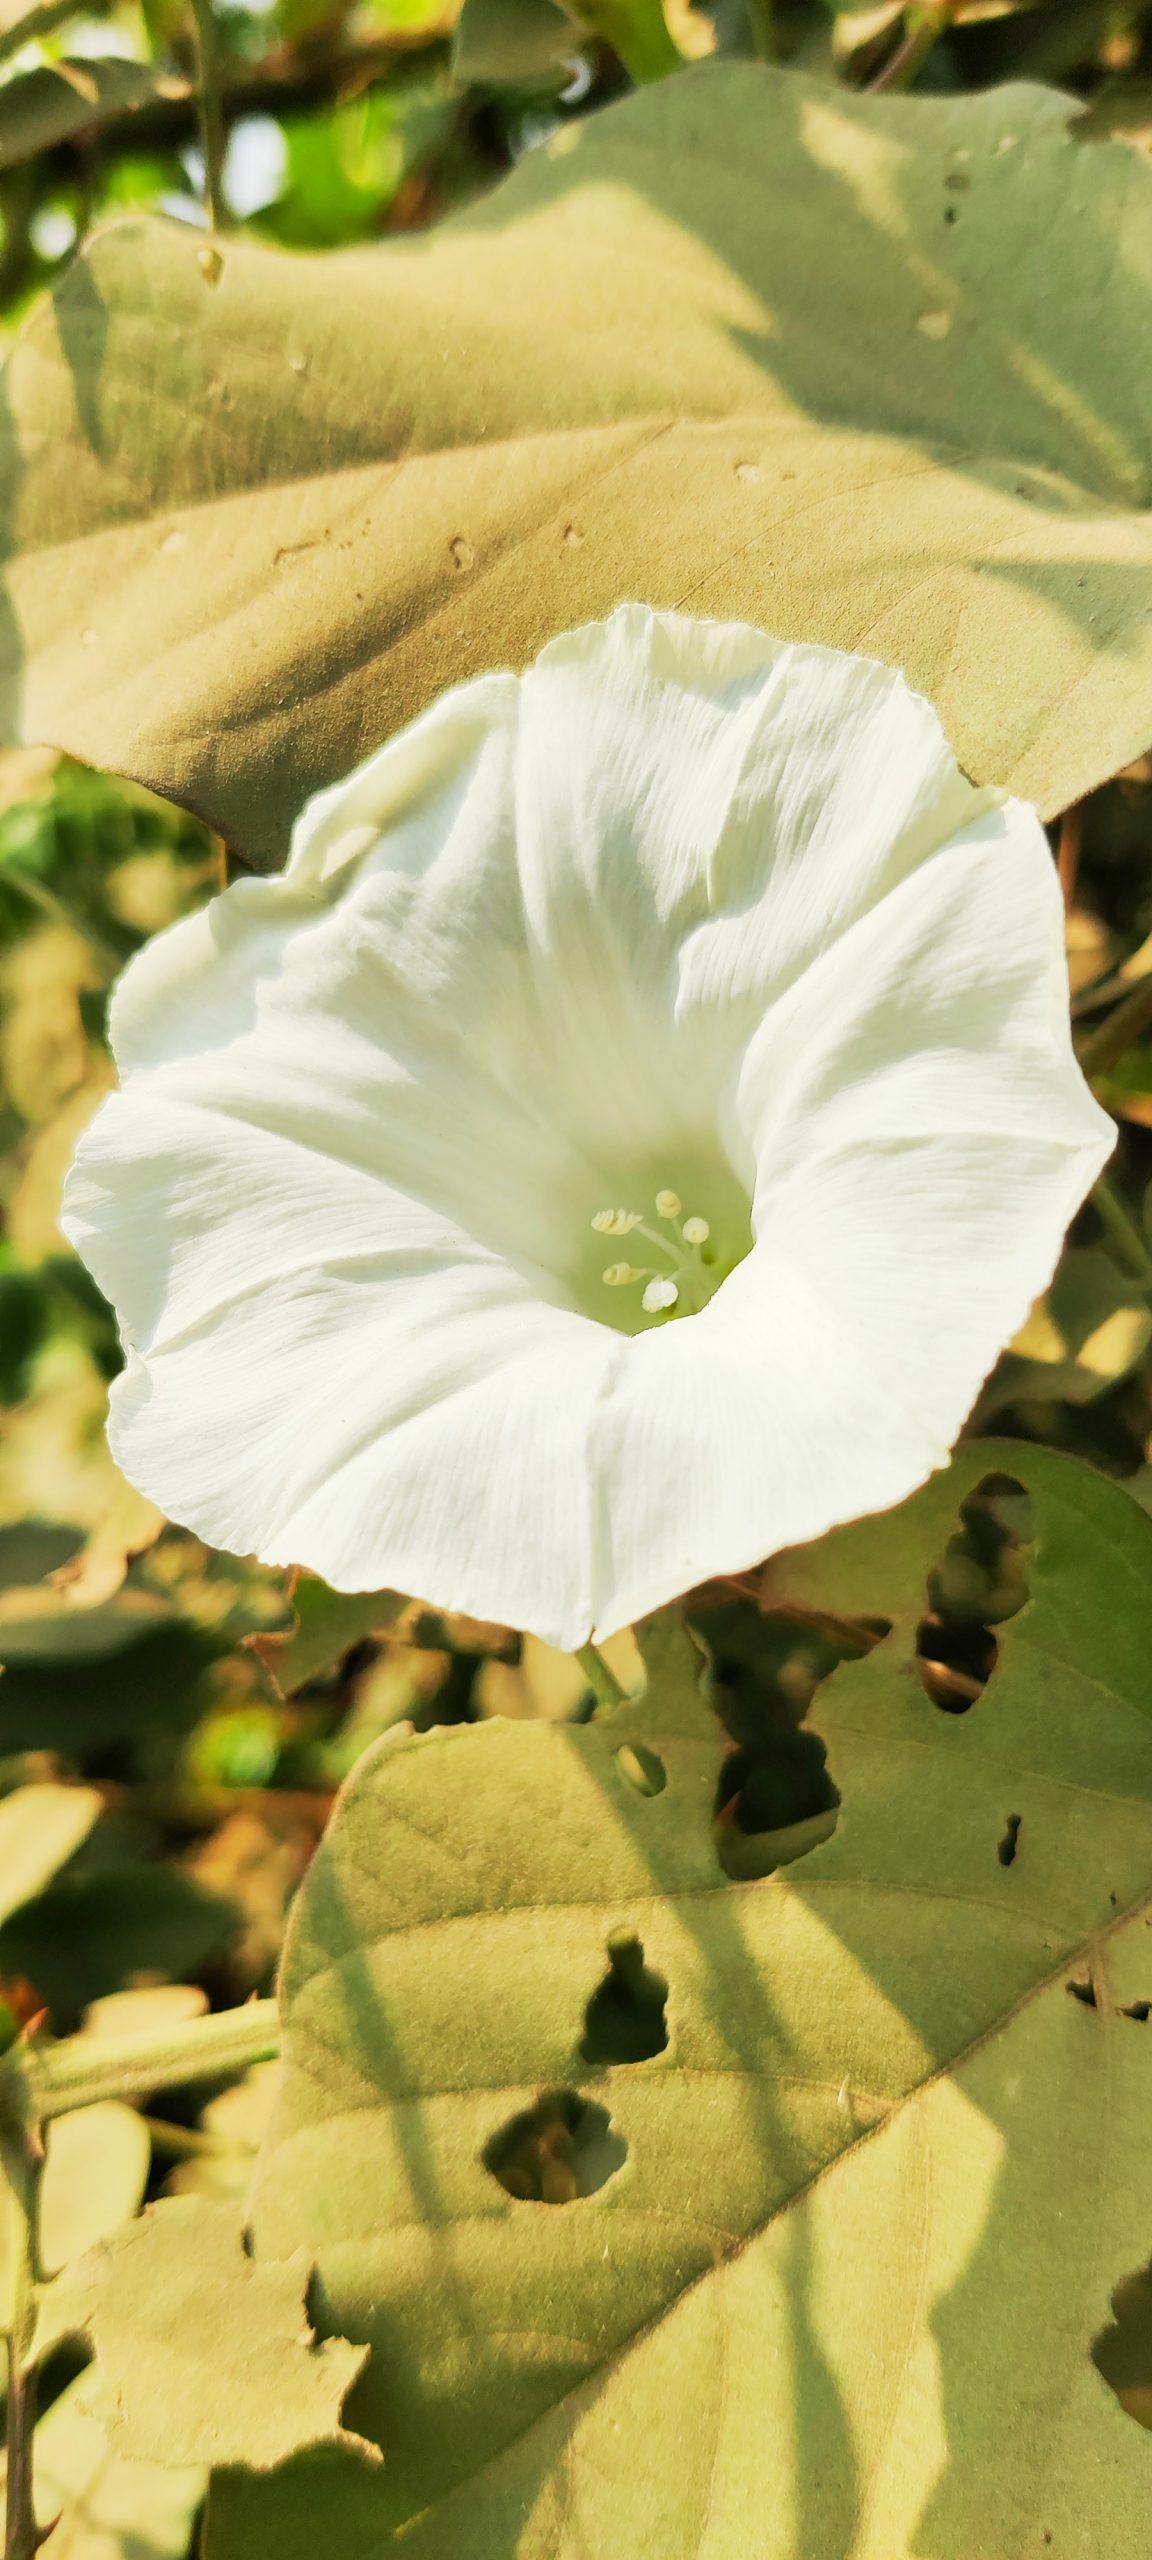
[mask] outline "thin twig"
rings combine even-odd
[[[222,104],[219,54],[213,0],[191,0],[196,42],[198,107],[204,175],[204,199],[213,233],[227,228],[228,208],[223,186],[223,171],[227,140]]]
[[[1091,1078],[1104,1074],[1152,1025],[1152,973],[1138,980],[1130,992],[1096,1028],[1083,1036],[1077,1044],[1077,1055],[1083,1072]]]
[[[1083,814],[1082,803],[1076,802],[1066,809],[1062,816],[1058,855],[1058,874],[1066,911],[1071,911],[1075,901],[1083,828]]]

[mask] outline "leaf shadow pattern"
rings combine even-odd
[[[211,293],[181,227],[126,221],[92,243],[13,351],[5,395],[19,435],[0,467],[11,526],[8,678],[28,653],[28,725],[186,801],[261,864],[277,861],[300,801],[350,767],[390,727],[417,713],[446,683],[512,661],[627,595],[887,655],[936,698],[963,762],[1057,810],[1147,744],[1146,617],[1152,466],[1147,380],[1152,175],[1125,146],[1077,142],[1065,100],[1038,89],[911,101],[839,95],[797,73],[732,62],[699,65],[554,136],[492,194],[428,234],[307,264],[237,241]],[[99,704],[75,620],[78,588],[101,654]],[[222,660],[217,635],[226,614],[236,645]],[[142,690],[141,629],[155,674]]]
[[[549,2502],[559,2446],[585,2424],[603,2389],[598,2367],[659,2316],[665,2293],[706,2274],[732,2251],[761,2176],[784,2195],[810,2173],[809,2127],[778,2106],[767,2052],[788,2076],[787,2036],[759,1977],[744,1966],[742,1930],[711,1841],[710,1806],[724,1739],[696,1692],[701,1658],[692,1652],[684,1737],[659,1729],[669,1782],[657,1797],[642,1796],[615,1762],[623,1725],[461,1732],[472,1765],[449,1859],[427,1796],[418,1838],[411,1809],[385,1790],[391,1822],[410,1834],[422,1871],[418,1993],[429,2086],[414,2088],[412,1989],[399,1980],[400,1934],[363,1944],[359,1897],[366,1887],[380,1922],[380,1830],[371,1864],[321,1851],[307,1891],[307,1949],[297,1941],[286,1962],[293,2054],[267,2176],[253,2198],[256,2246],[282,2252],[299,2234],[298,2174],[309,2188],[322,2158],[339,2236],[315,2245],[314,2316],[373,2351],[349,2404],[348,2423],[390,2448],[374,2494],[349,2471],[339,2488],[342,2547],[355,2554],[361,2511],[366,2552],[386,2533],[426,2535],[434,2481],[435,2531],[453,2541],[482,2481],[491,2551],[512,2554],[540,2499]],[[541,2215],[536,2201],[503,2196],[490,2174],[492,2137],[562,2075],[609,2110],[629,2159],[598,2193]],[[479,1974],[464,2031],[451,1940],[469,1936],[468,1905],[485,1905],[498,1933],[540,1886],[531,1847],[502,1855],[503,1807],[516,1804],[526,1736],[563,1793],[550,1812],[550,1835],[607,1849],[609,1868],[579,1886],[588,1909],[561,1905],[553,1931],[531,1897],[507,1961]],[[610,2064],[583,2054],[612,1926],[643,1939],[646,1973],[668,1985],[667,2044],[646,2057]],[[708,2197],[689,2158],[666,2180],[659,2160],[669,2074],[684,2066],[712,2111],[723,2100],[733,2178],[729,2196]],[[853,2457],[806,2313],[803,2249],[790,2262],[797,2326],[829,2407],[819,2500],[852,2514]],[[293,2494],[277,2524],[285,2556],[312,2547],[332,2473],[327,2456],[292,2465]],[[208,2551],[231,2551],[261,2527],[251,2485],[230,2479],[216,2490]],[[689,1949],[695,1958],[695,2035],[706,2012],[708,2051],[685,2057],[677,1997]],[[684,1892],[685,1788],[703,1816]],[[655,1944],[650,1922],[674,1893],[678,1918]],[[833,2142],[840,2137],[835,2088],[820,2097]],[[503,2041],[532,2057],[500,2068]],[[559,2257],[555,2226],[566,2221],[569,2259]],[[668,2481],[670,2532],[682,2488]],[[460,1919],[434,1917],[440,1892]],[[708,1905],[708,1929],[696,1926],[695,1900]],[[524,2038],[514,2024],[519,2004],[529,2006]]]
[[[764,1581],[773,1605],[891,1616],[892,1635],[824,1683],[820,1720],[843,1806],[835,1835],[785,1871],[744,1885],[719,1878],[710,1819],[720,1743],[667,1626],[652,1634],[650,1698],[581,1729],[494,1728],[423,1740],[364,1765],[303,1898],[289,1964],[287,2089],[254,2196],[256,2247],[316,2254],[331,2323],[374,2349],[347,2416],[389,2451],[378,2483],[294,2464],[277,2489],[227,2480],[213,2492],[209,2560],[240,2560],[273,2531],[285,2560],[301,2560],[336,2514],[349,2560],[402,2545],[415,2560],[567,2560],[732,2548],[754,2513],[763,2560],[838,2560],[863,2548],[950,2560],[1002,2545],[1006,2516],[1067,2554],[1124,2546],[1116,2526],[1145,2446],[1090,2359],[1113,2286],[1139,2258],[1152,2041],[1137,2014],[1149,1987],[1145,1918],[1152,1867],[1152,1727],[1144,1609],[1152,1526],[1121,1491],[1053,1453],[979,1443],[900,1512],[775,1561]],[[914,1668],[924,1585],[966,1495],[997,1464],[1026,1484],[1037,1514],[1029,1599],[1005,1627],[991,1714],[940,1716]],[[597,2193],[550,2211],[502,2195],[481,2154],[516,2105],[584,2079],[628,2143],[628,2159]],[[668,1985],[666,2051],[585,2077],[576,2042],[611,1927],[631,1927]],[[668,1776],[658,1797],[638,1797],[615,1753],[648,1730]],[[338,2019],[333,1982],[369,1945],[371,2000]],[[404,2143],[426,2148],[421,2190],[451,2229],[414,2222]],[[1065,1996],[1065,1979],[1087,1963],[1100,1990],[1095,2011]],[[1020,1807],[1019,1855],[999,1860],[1006,1801]],[[468,2307],[446,2318],[445,2262]],[[1081,2460],[1086,2428],[1106,2458]]]

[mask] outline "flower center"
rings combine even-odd
[[[639,1289],[642,1314],[658,1320],[696,1313],[704,1306],[727,1271],[714,1246],[710,1222],[700,1214],[685,1214],[679,1193],[664,1187],[655,1194],[655,1214],[661,1225],[649,1224],[642,1209],[606,1208],[595,1213],[590,1224],[597,1236],[643,1239],[659,1258],[656,1262],[613,1261],[602,1270],[601,1283],[608,1289]]]

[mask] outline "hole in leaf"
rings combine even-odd
[[[482,2155],[485,2166],[510,2196],[520,2200],[562,2205],[594,2194],[621,2167],[627,2156],[627,2143],[614,2129],[606,2109],[569,2088],[544,2092],[532,2107],[520,2112],[493,2136]]]
[[[1152,2015],[1152,2001],[1145,1999],[1139,1999],[1121,2007],[1120,2014],[1136,2022],[1146,2023]]]
[[[917,1631],[916,1665],[922,1685],[934,1705],[950,1714],[965,1714],[982,1694],[998,1658],[998,1644],[990,1629],[955,1627],[933,1616],[922,1621]]]
[[[1143,2427],[1152,2430],[1152,2264],[1122,2280],[1111,2296],[1112,2322],[1092,2342],[1091,2355],[1094,2365],[1127,2414]]]
[[[709,1668],[709,1690],[715,1708],[735,1745],[757,1751],[770,1744],[774,1734],[794,1729],[808,1713],[818,1688],[843,1662],[863,1658],[891,1632],[891,1621],[881,1618],[841,1619],[831,1614],[789,1609],[760,1610],[753,1601],[740,1595],[723,1605],[693,1604],[690,1614],[691,1628],[706,1646]]]
[[[1028,1552],[1034,1538],[1032,1507],[1025,1488],[1013,1477],[991,1473],[961,1503],[959,1524],[927,1582],[928,1609],[917,1631],[916,1668],[927,1695],[941,1711],[964,1714],[979,1700],[995,1667],[999,1649],[995,1628],[1018,1613],[1029,1597]]]
[[[642,1745],[623,1745],[615,1753],[616,1763],[621,1773],[638,1792],[650,1798],[662,1793],[667,1783],[667,1775],[664,1763],[657,1753]]]
[[[1005,1831],[998,1845],[997,1854],[1000,1865],[1006,1868],[1014,1864],[1017,1855],[1019,1838],[1022,1825],[1022,1817],[1011,1813],[1006,1819]]]
[[[837,1826],[840,1794],[827,1768],[825,1746],[817,1733],[802,1728],[779,1740],[770,1758],[745,1751],[730,1754],[721,1772],[715,1830],[718,1857],[726,1874],[741,1882],[766,1875],[792,1862],[831,1837]]]
[[[862,1658],[891,1631],[888,1620],[845,1620],[793,1610],[762,1611],[742,1598],[725,1607],[695,1604],[690,1622],[708,1649],[711,1699],[735,1746],[721,1770],[714,1817],[714,1834],[720,1865],[733,1880],[746,1881],[769,1874],[829,1839],[836,1827],[841,1796],[827,1768],[824,1742],[804,1720],[819,1685],[845,1660]]]
[[[1090,1976],[1080,1979],[1070,1980],[1066,1986],[1067,1993],[1083,2005],[1094,2010],[1098,2009],[1098,2003],[1095,1985]]]
[[[609,1970],[587,2004],[581,2057],[592,2065],[629,2064],[649,2059],[668,2048],[666,2005],[669,1985],[663,1976],[645,1965],[642,1942],[632,1933],[616,1932],[608,1941]]]

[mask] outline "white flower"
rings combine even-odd
[[[340,1589],[390,1586],[578,1647],[703,1580],[899,1500],[943,1462],[985,1373],[1051,1273],[1065,1227],[1108,1154],[1113,1135],[1070,1051],[1060,900],[1045,837],[1032,810],[962,779],[930,706],[874,661],[633,606],[551,643],[524,677],[497,673],[458,688],[302,814],[284,877],[245,880],[152,943],[125,973],[112,1018],[122,1084],[83,1139],[67,1193],[66,1229],[120,1314],[129,1359],[112,1397],[111,1446],[132,1482],[215,1545],[314,1568]]]

